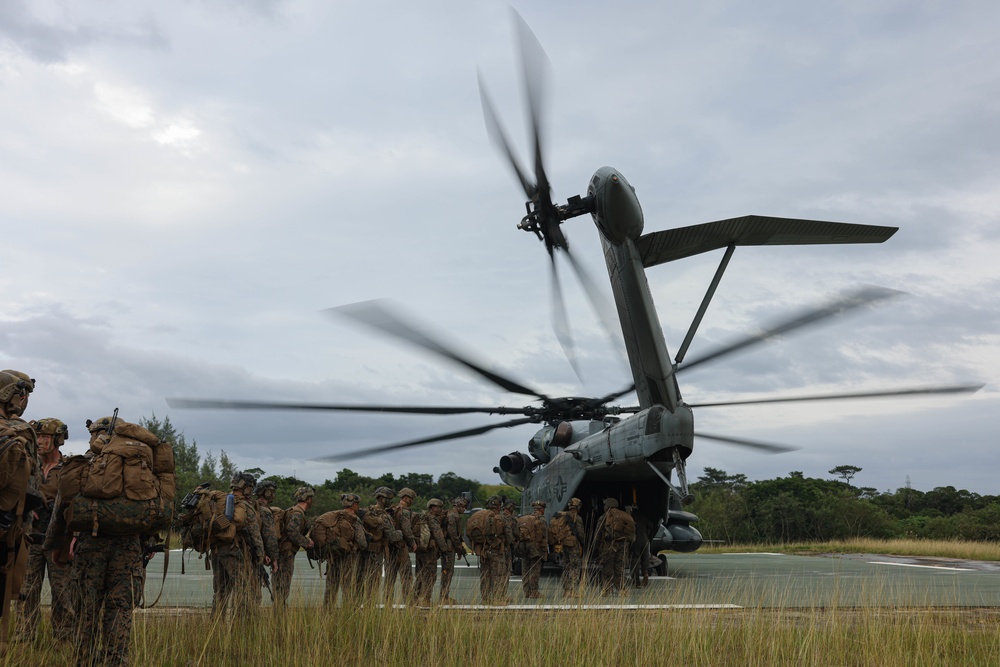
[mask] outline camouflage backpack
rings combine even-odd
[[[285,528],[286,510],[280,508],[275,506],[268,507],[274,519],[274,527],[277,540],[280,542],[285,538]]]
[[[338,557],[359,549],[355,537],[355,523],[356,517],[346,510],[337,510],[324,513],[316,518],[313,524],[311,535],[314,545],[308,557],[320,561],[330,555]]]
[[[544,519],[532,514],[517,518],[520,550],[523,556],[537,557],[546,553],[548,545],[547,534]]]
[[[548,541],[551,546],[560,545],[573,546],[570,540],[574,537],[572,532],[570,515],[565,512],[557,512],[551,520],[548,527]]]
[[[113,435],[100,434],[90,446],[91,456],[69,456],[60,471],[58,489],[63,501],[68,530],[89,532],[94,536],[120,536],[150,534],[169,528],[173,512],[173,500],[176,488],[172,446],[141,426],[121,421],[117,423]]]
[[[622,510],[616,509],[609,509],[605,514],[604,522],[605,524],[605,530],[609,539],[616,540],[625,540],[630,542],[635,540],[635,522],[632,516],[628,513]]]
[[[194,509],[180,518],[179,522],[182,528],[182,549],[190,548],[200,553],[206,553],[214,546],[234,544],[239,528],[246,522],[246,511],[242,503],[234,498],[232,518],[227,517],[225,511],[229,494],[225,491],[200,488],[193,492],[197,499]]]
[[[431,541],[431,532],[427,517],[424,512],[413,512],[411,524],[417,551],[425,551],[430,547]]]

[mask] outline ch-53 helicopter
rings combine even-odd
[[[693,501],[685,468],[697,437],[772,452],[788,451],[791,447],[695,431],[693,410],[700,407],[974,392],[983,385],[961,385],[690,404],[683,399],[676,377],[687,370],[842,313],[901,294],[895,290],[873,287],[862,288],[699,358],[685,362],[686,354],[737,246],[884,243],[898,228],[751,215],[644,234],[644,217],[634,189],[617,169],[602,166],[590,179],[585,195],[570,197],[564,205],[553,202],[543,163],[540,134],[541,102],[547,59],[537,39],[515,11],[533,144],[535,180],[531,181],[517,160],[480,77],[481,100],[488,133],[506,157],[527,197],[526,211],[517,228],[535,234],[544,244],[550,259],[557,336],[571,364],[575,363],[556,266],[556,254],[564,254],[610,335],[612,311],[570,249],[561,224],[574,217],[590,214],[599,232],[633,382],[628,387],[601,397],[552,397],[487,368],[374,301],[349,305],[330,310],[460,365],[505,391],[532,397],[536,404],[522,407],[447,406],[402,406],[267,402],[202,399],[167,399],[172,407],[260,410],[346,411],[415,414],[465,414],[520,415],[517,419],[402,442],[340,453],[318,460],[339,461],[479,435],[497,429],[537,423],[542,427],[529,439],[526,452],[514,451],[501,457],[494,470],[506,484],[522,489],[522,507],[537,499],[545,500],[547,518],[564,508],[571,497],[582,498],[584,518],[595,519],[606,497],[631,507],[652,551],[695,552],[703,543],[695,514],[684,509]],[[671,361],[644,271],[649,267],[724,248],[722,259],[676,356]],[[635,392],[637,406],[615,406],[610,403]]]

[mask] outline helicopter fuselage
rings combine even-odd
[[[600,512],[604,498],[613,497],[623,506],[633,506],[635,515],[644,517],[646,524],[659,528],[659,547],[691,552],[701,546],[701,536],[690,524],[698,518],[682,509],[682,501],[688,498],[684,461],[693,450],[694,422],[692,410],[682,402],[635,240],[643,234],[643,213],[633,187],[615,168],[602,167],[590,179],[587,196],[593,200],[592,215],[600,235],[641,411],[626,418],[609,417],[560,438],[555,424],[544,427],[528,445],[533,457],[517,452],[504,456],[496,470],[505,482],[522,488],[522,507],[527,509],[534,500],[545,500],[547,518],[564,509],[570,497],[580,497],[584,504],[583,514],[592,519]],[[676,470],[681,488],[676,487],[670,479]]]

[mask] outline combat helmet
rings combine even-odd
[[[539,508],[544,510],[547,506],[545,501],[543,500],[536,500],[531,503],[532,508]]]
[[[107,431],[111,424],[114,418],[112,416],[108,416],[94,420],[86,420],[86,426],[88,430],[92,435],[102,431]]]
[[[23,391],[21,395],[25,397],[33,391],[35,386],[35,380],[25,373],[14,370],[8,369],[1,371],[22,380],[19,384]],[[23,414],[24,408],[24,401],[12,402],[11,408],[11,412],[15,415],[19,416]]]
[[[14,374],[8,371],[0,372],[0,404],[6,404],[12,402],[15,396],[22,396],[30,392],[31,384],[20,377],[20,374]]]
[[[243,490],[252,491],[256,484],[256,478],[248,472],[236,472],[233,477],[230,486],[231,489],[236,490]]]
[[[391,489],[385,486],[381,486],[376,489],[373,496],[377,499],[383,497],[387,499],[391,499],[395,496],[395,492]]]
[[[617,500],[609,497],[604,500],[604,508],[618,508],[619,504]]]
[[[440,499],[436,498],[432,498],[428,500],[427,505],[428,508],[435,507],[443,507],[444,503]]]
[[[51,435],[55,446],[59,446],[63,444],[68,437],[68,428],[66,424],[60,420],[55,418],[45,418],[30,422],[37,435]]]
[[[348,508],[357,503],[359,504],[361,500],[360,496],[356,494],[352,493],[345,493],[341,495],[341,502],[344,508]]]
[[[293,495],[293,499],[296,503],[308,501],[310,498],[314,497],[315,493],[311,487],[307,486],[303,486],[296,489]]]
[[[262,496],[270,492],[276,492],[276,483],[272,480],[263,479],[256,484],[253,490],[253,496]]]
[[[486,507],[489,509],[494,509],[499,510],[502,506],[502,500],[500,496],[493,495],[486,502]]]
[[[567,506],[568,509],[580,508],[582,506],[582,502],[579,498],[573,497],[568,501]]]
[[[468,500],[463,496],[458,496],[451,500],[451,504],[456,507],[460,505],[464,506],[468,506]]]
[[[400,498],[408,497],[412,499],[415,498],[417,494],[411,489],[407,487],[405,487],[399,491],[398,494]]]

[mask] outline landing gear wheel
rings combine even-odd
[[[667,576],[668,567],[667,564],[667,560],[665,555],[661,555],[657,556],[661,559],[661,563],[655,567],[655,572],[657,576]]]

